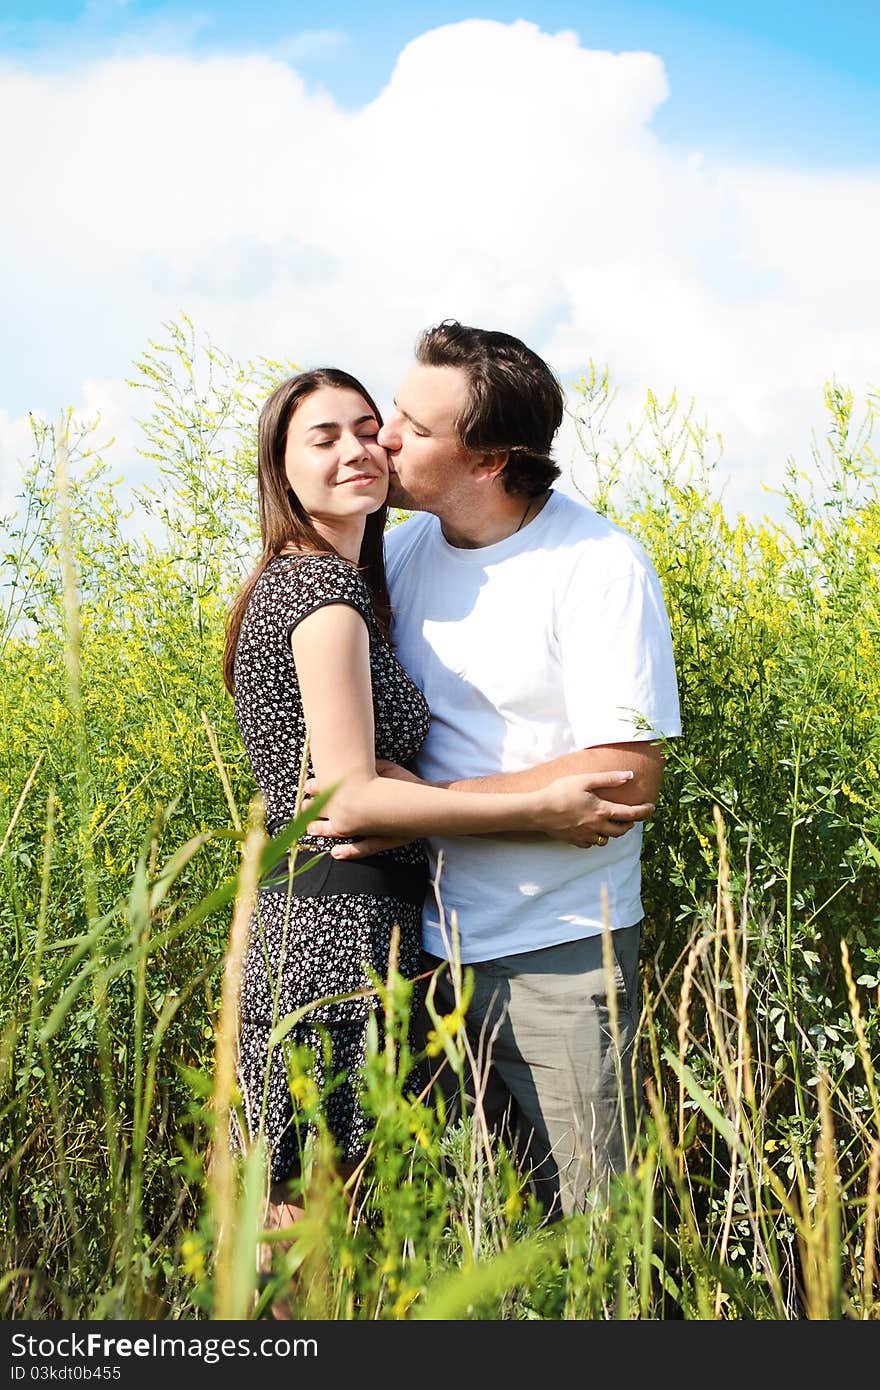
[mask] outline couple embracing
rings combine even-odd
[[[465,1024],[475,1048],[492,1037],[487,1075],[478,1079],[488,1120],[504,1129],[549,1218],[575,1211],[610,1171],[625,1168],[637,1100],[630,1062],[638,1019],[641,824],[653,810],[664,770],[661,739],[681,733],[671,637],[658,578],[641,545],[620,529],[552,486],[560,474],[550,450],[563,416],[563,391],[547,363],[514,336],[445,322],[422,333],[387,422],[362,384],[335,368],[301,373],[280,385],[265,403],[259,420],[258,487],[263,556],[230,611],[224,666],[236,717],[273,835],[295,815],[299,766],[308,737],[311,788],[339,787],[300,845],[299,861],[313,867],[261,886],[253,916],[240,998],[239,1074],[247,1129],[265,1133],[271,1154],[270,1227],[298,1218],[287,1185],[298,1166],[302,1138],[293,1112],[281,1046],[268,1053],[268,1038],[277,1019],[313,1000],[363,989],[372,970],[385,977],[393,928],[400,930],[398,969],[410,979],[436,968],[436,1006],[446,1014],[454,1008],[448,923],[455,912],[462,963],[475,973]],[[314,1050],[318,1071],[344,1077],[325,1100],[326,1120],[343,1165],[357,1163],[367,1144],[367,1122],[357,1098],[371,999],[358,998],[314,1009],[289,1036]],[[454,1105],[459,1080],[441,1065],[433,1079]],[[616,990],[619,1064],[609,1025],[608,983]],[[611,927],[613,979],[603,969],[603,923]],[[415,513],[385,533],[388,504]]]

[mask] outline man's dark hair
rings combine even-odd
[[[460,441],[469,449],[488,452],[509,452],[509,459],[500,476],[507,493],[535,498],[548,489],[561,472],[550,454],[552,440],[563,419],[563,393],[560,384],[544,361],[516,337],[505,333],[466,326],[454,320],[447,320],[422,332],[416,346],[415,359],[423,365],[459,367],[466,372],[470,385],[468,400],[456,424]]]

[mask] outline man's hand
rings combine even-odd
[[[595,809],[597,817],[591,825],[555,831],[548,830],[544,832],[544,837],[564,842],[580,848],[589,848],[606,843],[609,838],[618,838],[632,829],[635,823],[649,819],[655,808],[653,804],[647,803],[633,807],[622,808],[612,803],[599,803]],[[620,818],[624,810],[631,818],[630,823],[623,824]]]
[[[396,780],[406,781],[419,784],[425,784],[424,780],[404,767],[390,760],[376,759],[376,772],[380,776]]]

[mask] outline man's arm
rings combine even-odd
[[[580,749],[522,771],[445,783],[450,789],[479,792],[520,791],[542,788],[559,776],[578,773],[597,773],[609,771],[633,771],[633,780],[619,787],[608,788],[604,795],[606,800],[630,806],[646,803],[654,805],[661,785],[664,767],[664,752],[662,743],[636,741],[604,745]]]
[[[447,783],[450,788],[475,792],[520,791],[542,787],[560,775],[588,772],[632,771],[631,782],[605,789],[602,794],[604,801],[640,810],[637,819],[646,820],[653,812],[664,772],[664,751],[662,743],[634,741],[583,748],[516,773],[508,773]],[[581,848],[590,848],[594,840],[582,829],[568,831],[545,832],[548,837],[566,842]],[[536,837],[507,832],[497,837],[533,841]],[[608,833],[610,825],[596,826],[598,832]]]

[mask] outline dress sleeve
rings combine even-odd
[[[292,564],[284,577],[286,636],[289,642],[290,635],[304,618],[324,606],[342,603],[358,610],[369,630],[371,626],[371,606],[368,590],[360,573],[348,562],[334,555],[307,556]]]

